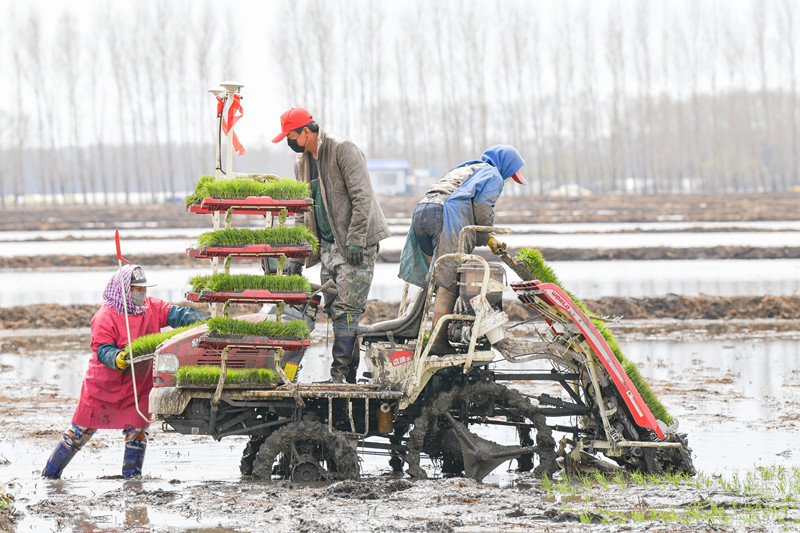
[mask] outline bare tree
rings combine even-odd
[[[800,170],[798,166],[798,151],[800,147],[798,143],[798,114],[797,53],[796,49],[797,43],[797,35],[795,26],[797,6],[796,2],[789,0],[781,0],[778,5],[778,11],[776,19],[780,37],[779,42],[785,47],[784,51],[786,55],[785,67],[779,70],[788,73],[789,80],[788,103],[788,112],[783,115],[789,122],[788,127],[789,133],[787,137],[789,142],[787,150],[789,161],[789,185],[797,185],[800,181]]]
[[[625,149],[626,141],[624,127],[624,104],[626,87],[625,63],[622,25],[620,21],[620,7],[617,3],[615,10],[610,12],[606,27],[606,33],[605,54],[611,77],[611,118],[609,126],[609,151],[611,182],[615,190],[623,190],[626,169],[625,160]]]

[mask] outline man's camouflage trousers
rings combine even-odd
[[[321,241],[321,283],[325,284],[329,280],[333,280],[338,295],[330,301],[329,295],[325,295],[325,310],[333,320],[346,313],[360,315],[365,311],[366,304],[373,277],[374,268],[378,250],[378,244],[365,247],[363,253],[363,260],[361,264],[355,267],[350,265],[337,245],[326,241]]]

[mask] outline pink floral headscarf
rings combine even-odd
[[[120,283],[120,274],[118,270],[111,277],[104,291],[103,296],[106,304],[117,309],[120,313],[124,313],[124,309],[122,291],[122,287]],[[125,299],[127,303],[127,310],[129,314],[142,314],[145,310],[145,306],[137,306],[132,303],[131,294],[131,277],[133,269],[139,268],[139,265],[133,265],[127,264],[122,267],[122,280],[124,285],[125,295]]]

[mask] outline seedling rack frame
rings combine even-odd
[[[193,213],[206,214],[212,214],[218,212],[231,212],[235,214],[251,214],[264,215],[270,213],[279,213],[285,210],[286,213],[292,214],[304,212],[313,207],[313,202],[310,198],[304,199],[274,199],[270,197],[251,197],[241,199],[217,198],[206,198],[199,204],[190,205],[189,211]]]

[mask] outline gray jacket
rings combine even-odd
[[[353,142],[326,132],[320,127],[318,138],[318,165],[322,195],[336,244],[341,247],[353,245],[364,247],[373,245],[389,236],[388,226],[383,213],[373,193],[364,155]],[[300,181],[310,182],[309,158],[314,157],[309,153],[298,154],[295,166],[295,178]],[[309,211],[304,214],[303,223],[307,226],[319,237],[313,212]],[[310,267],[319,261],[319,255],[308,257],[306,266]]]

